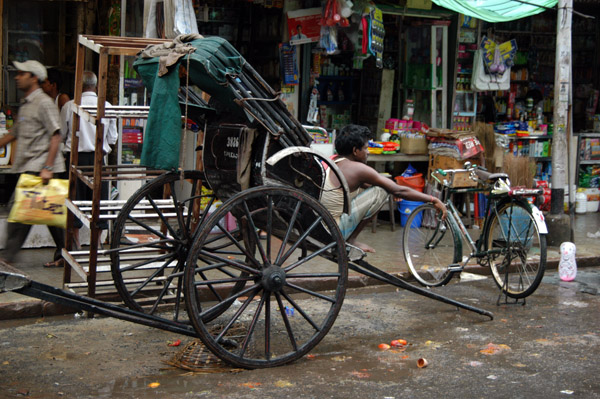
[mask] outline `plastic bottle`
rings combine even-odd
[[[0,110],[0,131],[5,131],[7,127],[6,118],[6,116],[4,112]]]
[[[386,142],[390,141],[391,133],[390,135],[389,129],[384,129],[382,134],[381,135],[381,140],[382,142]]]
[[[7,129],[11,129],[13,125],[14,122],[11,110],[7,110],[6,115],[6,127]]]
[[[399,146],[401,142],[400,134],[399,136],[398,131],[394,130],[393,130],[391,135],[389,139],[390,142],[397,143]]]
[[[331,84],[327,89],[327,101],[329,102],[333,101],[333,92]]]

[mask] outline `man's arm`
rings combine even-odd
[[[58,98],[58,104],[59,110],[62,110],[63,107],[70,99],[68,95],[64,93],[61,93]]]
[[[60,116],[61,132],[62,137],[65,141],[70,133],[70,129],[72,124],[73,113],[71,105],[72,105],[72,101],[68,101],[62,108],[60,112]]]
[[[0,147],[2,147],[15,140],[16,137],[9,133],[8,133],[1,137],[0,138]]]
[[[371,170],[364,169],[361,174],[363,178],[362,181],[375,186],[379,186],[385,189],[389,193],[393,194],[397,198],[405,199],[413,201],[430,202],[443,213],[443,218],[446,218],[447,210],[445,206],[439,199],[428,194],[423,193],[408,187],[399,185],[390,179],[381,175],[371,167],[366,167]]]
[[[56,130],[53,134],[51,139],[49,148],[48,155],[45,165],[46,167],[53,168],[55,162],[55,158],[62,140],[59,130]],[[44,184],[47,184],[49,180],[53,178],[53,171],[45,168],[40,171],[40,176]]]

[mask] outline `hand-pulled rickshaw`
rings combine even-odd
[[[276,93],[225,39],[210,37],[152,49],[141,54],[134,65],[152,95],[144,148],[144,159],[154,167],[169,170],[144,185],[126,202],[114,222],[109,249],[103,253],[110,256],[112,278],[126,308],[32,281],[7,266],[0,273],[0,288],[199,338],[217,356],[235,366],[249,368],[278,366],[298,359],[315,347],[331,328],[342,306],[350,269],[401,288],[491,317],[490,313],[412,285],[367,263],[362,256],[349,258],[351,246],[346,243],[334,219],[319,201],[323,186],[326,166],[341,180],[345,196],[345,209],[349,209],[347,184],[335,164],[310,148],[311,135],[290,113]],[[203,139],[197,148],[202,160],[194,170],[183,170],[180,155],[187,151],[181,127],[182,115],[187,127],[196,124]],[[191,85],[210,95],[208,103],[195,95]],[[178,64],[186,71],[181,78],[178,72]]]

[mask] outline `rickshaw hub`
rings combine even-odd
[[[279,291],[285,285],[286,275],[285,271],[281,268],[274,265],[272,265],[267,268],[263,270],[262,275],[261,283],[265,290],[270,291]]]

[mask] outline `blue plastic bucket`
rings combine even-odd
[[[403,200],[398,203],[398,209],[400,213],[401,219],[401,226],[405,227],[408,218],[414,209],[423,204],[425,202]],[[417,228],[421,227],[422,219],[422,213],[413,219],[410,228]]]

